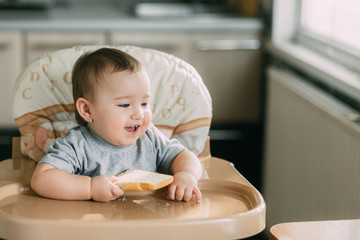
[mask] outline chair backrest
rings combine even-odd
[[[45,153],[48,146],[54,143],[55,137],[66,136],[67,130],[77,125],[75,119],[72,92],[71,76],[72,68],[76,60],[85,52],[97,49],[105,46],[79,46],[68,49],[64,49],[44,56],[29,64],[18,77],[15,86],[13,112],[16,123],[21,133],[21,153],[38,162]],[[152,104],[153,122],[168,138],[176,138],[190,150],[197,154],[201,153],[207,140],[212,116],[212,107],[209,93],[197,71],[190,65],[184,61],[174,56],[159,51],[131,46],[110,46],[128,53],[138,59],[145,67],[149,75],[152,86]]]

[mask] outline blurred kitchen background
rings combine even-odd
[[[0,71],[1,75],[0,104],[2,112],[0,116],[0,159],[11,157],[11,138],[19,134],[12,118],[12,90],[16,77],[25,65],[45,53],[78,45],[104,44],[111,45],[135,45],[152,48],[167,52],[186,60],[198,70],[209,90],[213,101],[213,120],[210,133],[212,155],[229,160],[264,195],[267,206],[267,229],[278,222],[359,218],[360,214],[360,103],[360,16],[360,2],[356,0],[190,0],[186,1],[164,0],[139,1],[120,0],[0,0]],[[267,232],[252,239],[266,238]]]
[[[264,25],[260,17],[261,5],[257,0],[236,1],[227,0],[163,1],[99,0],[4,0],[0,2],[0,57],[3,82],[1,107],[4,113],[0,118],[0,125],[4,131],[0,132],[1,160],[11,156],[11,136],[17,134],[12,117],[12,89],[16,76],[25,65],[45,53],[78,45],[104,44],[115,45],[134,45],[152,48],[167,52],[186,60],[198,70],[209,90],[213,100],[214,116],[210,135],[212,154],[232,161],[253,184],[260,189],[261,151],[262,126],[261,121],[261,94],[262,36]]]

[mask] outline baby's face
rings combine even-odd
[[[93,122],[89,123],[91,128],[104,139],[114,145],[123,146],[128,146],[134,144],[136,140],[144,134],[150,123],[152,118],[150,106],[150,97],[151,91],[149,78],[143,67],[140,71],[131,73],[127,71],[115,72],[105,71],[104,76],[104,82],[97,87],[95,94],[95,102],[90,105]]]

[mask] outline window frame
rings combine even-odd
[[[317,79],[326,85],[339,91],[357,101],[360,102],[360,72],[352,67],[346,67],[345,64],[339,62],[316,51],[311,48],[299,43],[298,31],[299,11],[301,2],[298,0],[267,0],[272,2],[271,15],[271,29],[269,38],[264,45],[267,52],[276,58],[285,62],[289,65]]]
[[[344,66],[350,70],[355,71],[360,73],[360,51],[349,46],[328,38],[322,36],[306,29],[301,26],[301,5],[302,0],[296,0],[297,12],[295,17],[294,34],[293,41],[298,44],[308,48]]]

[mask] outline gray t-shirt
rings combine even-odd
[[[69,131],[67,136],[63,138],[57,138],[54,144],[47,149],[47,154],[43,157],[39,163],[47,163],[52,165],[56,168],[75,174],[93,177],[100,175],[115,175],[128,169],[138,169],[150,171],[155,171],[163,173],[168,173],[172,162],[177,155],[186,148],[174,139],[170,140],[165,136],[152,124],[150,124],[145,134],[141,137],[131,146],[116,146],[106,141],[94,132],[88,125],[76,127]]]

